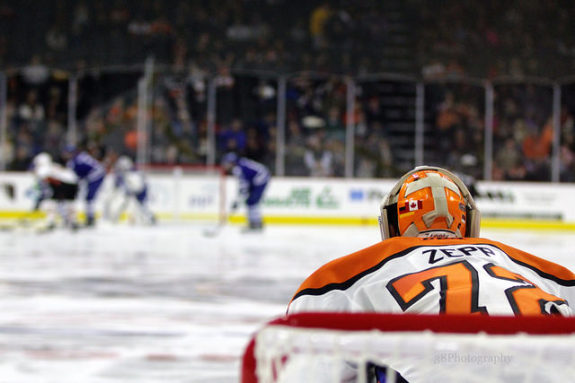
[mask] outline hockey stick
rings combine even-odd
[[[230,208],[230,210],[227,214],[223,214],[220,218],[220,220],[217,225],[211,228],[204,230],[203,234],[207,237],[214,237],[220,234],[224,227],[227,225],[229,216],[234,213],[237,209],[238,207],[238,203],[234,202]]]

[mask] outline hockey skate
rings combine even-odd
[[[88,216],[87,218],[86,216],[85,226],[86,228],[95,227],[96,223],[95,221],[95,217],[93,216]]]
[[[258,233],[263,232],[263,224],[260,222],[250,222],[249,225],[241,229],[241,233],[243,234],[254,233]]]
[[[35,232],[39,234],[42,234],[51,232],[57,229],[57,226],[55,222],[51,221],[47,222],[41,222],[33,226],[34,233]]]

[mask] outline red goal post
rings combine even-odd
[[[222,168],[218,166],[188,165],[145,165],[138,168],[146,174],[149,186],[151,207],[161,220],[222,222],[227,216],[227,197],[226,176]]]
[[[368,362],[404,371],[407,365],[418,370],[410,375],[409,382],[557,382],[575,381],[575,318],[526,316],[520,317],[449,315],[306,313],[286,316],[270,322],[255,334],[244,353],[242,368],[242,383],[294,382],[298,381],[321,382],[343,382],[341,365],[358,365],[357,382],[367,382],[364,369]],[[389,374],[389,382],[395,379],[395,374]]]

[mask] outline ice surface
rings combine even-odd
[[[205,225],[165,225],[154,227],[104,226],[75,233],[57,231],[40,235],[25,231],[0,232],[0,383],[41,383],[192,382],[229,383],[238,381],[241,355],[251,334],[265,322],[284,313],[289,299],[304,277],[327,261],[371,245],[379,240],[379,230],[374,226],[352,227],[271,226],[262,234],[240,234],[238,227],[227,227],[215,238],[204,237]],[[575,269],[574,237],[572,233],[484,231],[483,235],[521,248]]]

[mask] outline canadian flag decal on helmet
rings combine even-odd
[[[405,205],[400,207],[399,209],[400,213],[403,213],[415,211],[423,208],[423,201],[421,200],[408,200]]]

